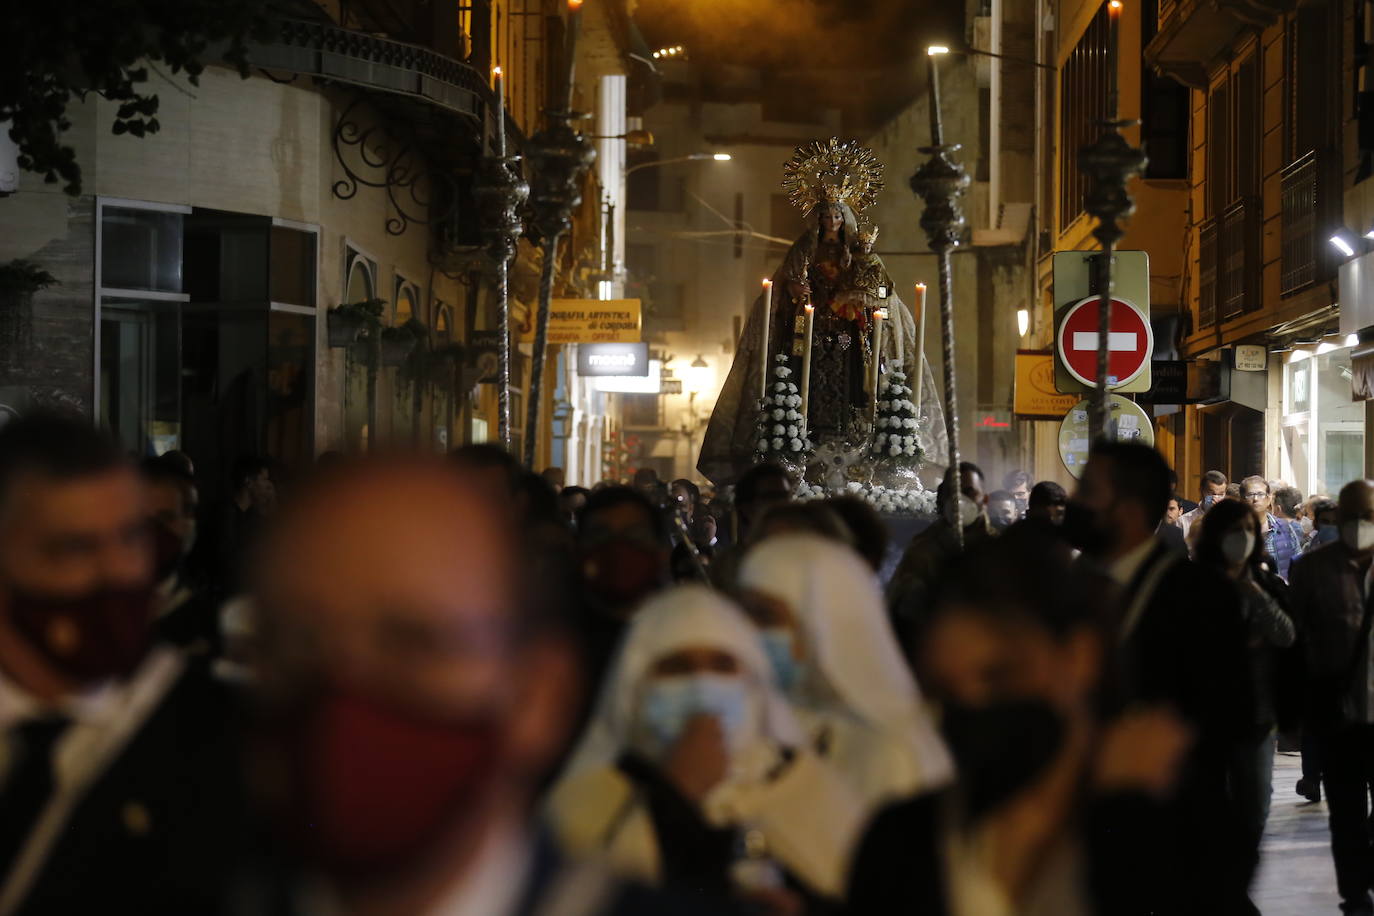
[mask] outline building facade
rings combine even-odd
[[[80,410],[112,429],[135,455],[188,450],[212,495],[236,455],[260,453],[290,466],[305,465],[321,452],[405,446],[436,451],[497,436],[491,367],[495,313],[473,193],[474,166],[496,143],[491,67],[506,73],[508,140],[516,151],[534,131],[565,66],[565,4],[546,0],[478,0],[470,5],[340,2],[301,5],[297,16],[273,20],[268,38],[251,46],[249,76],[212,63],[195,85],[153,69],[149,79],[160,100],[160,132],[138,139],[109,133],[114,107],[95,96],[72,108],[69,138],[83,167],[85,194],[74,199],[27,173],[0,205],[0,260],[25,259],[54,274],[60,282],[37,293],[0,347],[0,402],[18,412],[56,404]],[[584,24],[576,103],[596,98],[600,82],[628,78],[625,5],[599,4]],[[603,235],[600,185],[592,174],[559,266],[559,292],[583,290]],[[380,301],[383,345],[378,353],[353,343],[328,313],[339,305]],[[514,271],[514,324],[527,323],[537,289],[537,249],[523,241]],[[529,347],[516,350],[513,415],[522,420]],[[554,454],[551,395],[539,446],[542,459]]]

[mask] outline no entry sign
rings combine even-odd
[[[1144,311],[1127,299],[1113,298],[1107,336],[1108,356],[1108,388],[1119,388],[1132,382],[1149,366],[1153,347],[1153,336],[1149,320]],[[1056,348],[1063,366],[1074,379],[1087,386],[1096,386],[1099,340],[1099,297],[1093,296],[1078,301],[1066,310],[1060,323],[1056,341]]]

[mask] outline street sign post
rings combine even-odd
[[[1095,389],[1096,353],[1086,360],[1093,371],[1083,374],[1094,379],[1093,385],[1086,383],[1068,371],[1061,357],[1058,334],[1067,315],[1086,298],[1095,303],[1078,310],[1094,312],[1092,326],[1077,329],[1095,334],[1098,297],[1104,277],[1101,252],[1088,251],[1063,251],[1054,254],[1052,260],[1052,282],[1055,328],[1055,382],[1058,392],[1066,394],[1083,394]],[[1116,250],[1113,255],[1113,298],[1133,305],[1144,318],[1145,325],[1149,326],[1150,304],[1150,284],[1149,261],[1146,252],[1138,250]],[[1120,394],[1143,392],[1151,386],[1151,372],[1147,353],[1144,369],[1129,382],[1119,383],[1110,390]],[[1111,331],[1121,332],[1127,329],[1117,326],[1118,310],[1114,307]],[[1120,353],[1115,351],[1110,354],[1113,360],[1109,365],[1109,375],[1121,375],[1111,369]],[[1117,338],[1118,346],[1123,343],[1123,338]],[[1086,343],[1088,338],[1080,338],[1079,342]]]
[[[1154,446],[1154,430],[1150,416],[1137,403],[1113,393],[1107,397],[1108,421],[1106,428],[1106,439],[1111,440],[1136,442],[1150,446]],[[1090,400],[1085,399],[1073,407],[1062,421],[1059,436],[1059,448],[1062,461],[1069,472],[1076,478],[1081,477],[1088,458],[1091,442],[1089,423]]]
[[[1148,379],[1154,336],[1147,315],[1131,301],[1117,297],[1113,299],[1108,334],[1108,389],[1124,390],[1144,374]],[[1100,339],[1098,297],[1092,296],[1080,300],[1065,310],[1059,323],[1056,338],[1056,352],[1065,371],[1078,383],[1091,388],[1097,385],[1097,353]]]

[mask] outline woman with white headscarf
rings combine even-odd
[[[741,566],[739,582],[744,601],[760,630],[779,682],[797,712],[813,746],[844,776],[867,810],[894,799],[936,789],[951,782],[953,764],[897,644],[887,617],[881,591],[873,572],[852,549],[812,535],[796,534],[771,538],[749,551]]]
[[[840,777],[810,751],[789,704],[773,686],[773,674],[755,628],[728,599],[702,586],[686,585],[651,599],[635,616],[580,745],[551,793],[548,809],[555,836],[570,854],[603,856],[618,870],[652,883],[669,884],[717,895],[745,892],[773,893],[784,873],[805,896],[837,898],[843,890],[850,849],[862,824],[863,810]]]

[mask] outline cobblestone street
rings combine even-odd
[[[1252,892],[1252,898],[1264,916],[1337,916],[1339,902],[1330,852],[1325,803],[1310,804],[1296,794],[1295,785],[1301,774],[1298,754],[1279,753],[1275,759],[1272,807],[1264,843],[1261,867]]]

